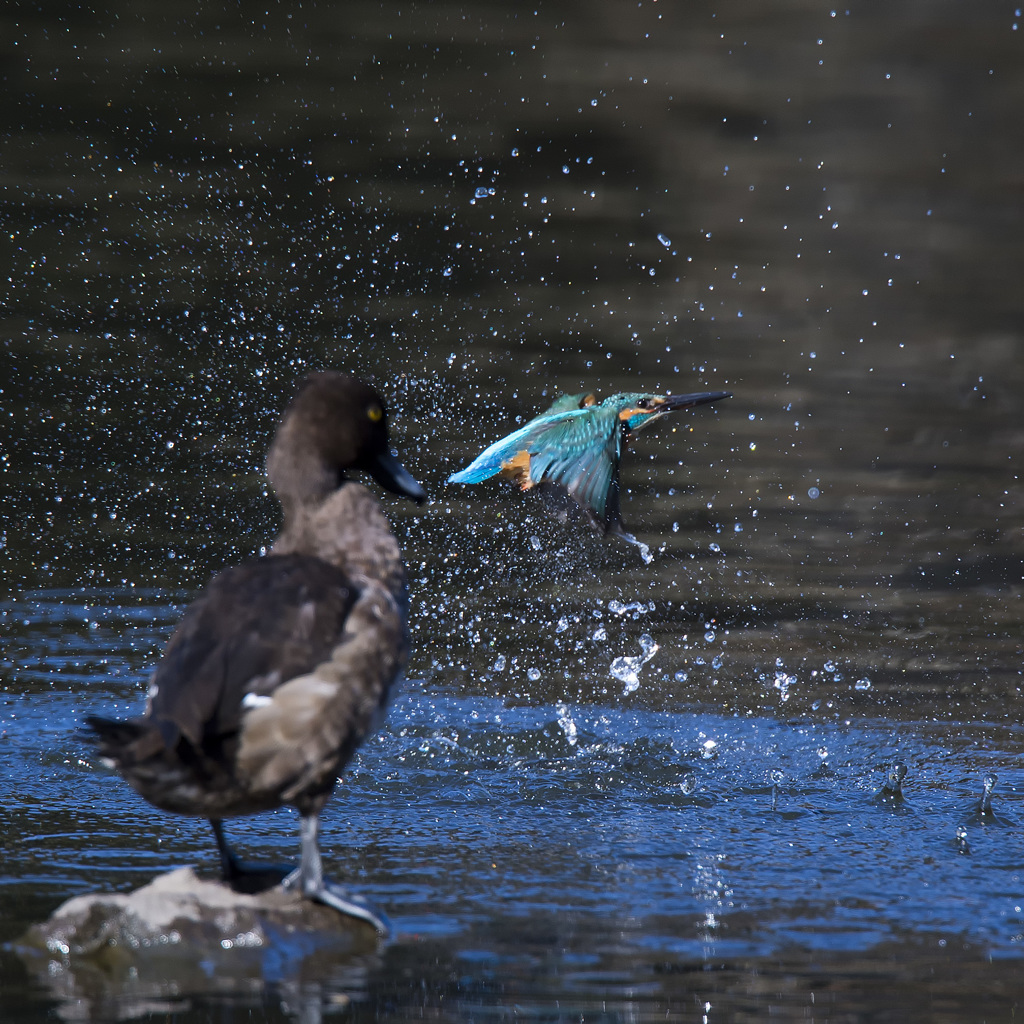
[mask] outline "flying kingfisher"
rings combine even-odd
[[[520,428],[487,448],[468,467],[448,477],[448,483],[478,483],[497,474],[517,482],[523,490],[553,487],[566,493],[585,511],[594,529],[605,535],[617,535],[634,542],[622,526],[619,507],[619,464],[623,448],[631,434],[648,426],[669,412],[732,397],[730,392],[719,391],[667,396],[637,393],[614,394],[599,403],[594,394],[562,395],[545,411]]]

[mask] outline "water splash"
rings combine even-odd
[[[905,799],[902,789],[903,780],[907,777],[908,770],[905,763],[896,761],[886,767],[886,777],[882,787],[875,795],[876,801],[894,804],[901,804]]]
[[[614,614],[619,616],[623,616],[628,612],[634,612],[634,618],[638,618],[641,615],[654,610],[654,606],[653,602],[649,603],[637,602],[625,603],[616,599],[614,599],[608,602],[608,610]]]
[[[993,798],[993,792],[998,781],[998,777],[993,773],[989,773],[984,776],[983,783],[983,791],[979,799],[973,802],[969,811],[965,818],[965,823],[987,825],[992,824],[1001,825],[1009,823],[999,816],[996,812],[992,802]]]
[[[574,746],[578,743],[577,727],[566,704],[558,704],[557,709],[559,716],[557,720],[560,727],[565,735],[566,739],[570,746]]]
[[[783,671],[775,672],[775,675],[772,686],[779,691],[781,704],[787,702],[790,696],[789,691],[790,686],[797,681],[796,677]]]
[[[999,778],[994,774],[989,774],[984,777],[983,784],[983,792],[978,805],[978,814],[981,816],[990,816],[994,814],[992,807],[992,793]]]
[[[956,827],[956,846],[958,854],[969,855],[971,851],[967,838],[968,831],[966,826],[961,824]]]
[[[633,535],[627,532],[622,532],[617,534],[623,540],[639,548],[640,554],[645,564],[653,563],[654,557],[650,549],[649,545],[639,540]]]
[[[615,678],[624,683],[623,695],[631,693],[639,688],[639,669],[657,653],[659,646],[649,634],[644,634],[638,639],[644,655],[640,656],[620,656],[614,659],[610,667],[610,674]]]

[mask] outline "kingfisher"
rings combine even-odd
[[[732,397],[726,391],[673,395],[619,393],[598,402],[594,393],[561,396],[546,410],[519,429],[491,445],[464,469],[449,476],[448,483],[479,483],[495,475],[517,482],[522,490],[554,489],[568,495],[584,511],[595,530],[603,535],[616,535],[635,543],[622,525],[619,506],[619,462],[630,436],[671,412]]]

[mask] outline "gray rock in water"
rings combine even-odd
[[[379,941],[373,929],[279,887],[254,895],[237,893],[221,883],[202,880],[188,867],[159,876],[147,885],[129,894],[97,893],[72,898],[57,908],[46,922],[32,926],[14,947],[37,979],[60,1002],[59,1013],[64,1020],[127,1019],[149,1013],[185,1009],[197,995],[259,994],[270,984],[284,997],[338,1006],[357,996],[364,989],[366,970],[375,959]]]

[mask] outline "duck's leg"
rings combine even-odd
[[[262,866],[247,864],[239,859],[229,845],[224,834],[223,825],[221,819],[209,819],[216,839],[219,853],[223,881],[236,891],[252,894],[263,891],[281,883],[291,870],[290,866],[274,865]]]
[[[322,861],[318,843],[319,825],[319,813],[302,814],[300,821],[301,847],[300,865],[281,883],[287,888],[299,888],[305,896],[332,908],[343,914],[359,919],[371,925],[383,936],[390,934],[390,927],[386,917],[363,897],[324,879]]]

